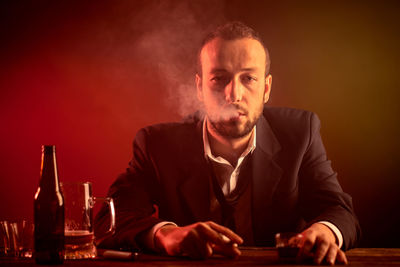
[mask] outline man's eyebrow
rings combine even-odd
[[[227,72],[227,70],[222,68],[214,68],[216,69],[211,69],[210,73],[215,74],[216,73]]]
[[[210,73],[213,74],[218,73],[229,72],[225,69],[221,68],[214,68],[216,69],[211,69]],[[250,72],[255,71],[259,68],[256,67],[251,67],[247,68],[244,68],[239,71],[246,71]]]
[[[240,70],[242,71],[255,71],[259,68],[255,67],[251,67],[249,68],[244,68]]]

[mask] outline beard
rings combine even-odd
[[[255,111],[254,116],[248,118],[249,112],[244,112],[247,119],[243,123],[239,120],[231,119],[223,120],[221,119],[217,121],[213,120],[209,115],[209,121],[211,126],[220,136],[228,138],[232,138],[234,139],[243,137],[249,134],[253,129],[261,115],[263,109],[264,103],[261,103],[259,107]],[[242,112],[245,110],[236,107],[237,110],[241,110]]]
[[[254,127],[257,121],[247,120],[241,129],[240,127],[241,127],[238,122],[233,121],[231,122],[215,122],[210,120],[210,124],[215,131],[220,135],[224,137],[233,138],[239,138],[243,137],[247,135],[251,132]]]

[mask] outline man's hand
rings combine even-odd
[[[321,264],[324,259],[327,264],[333,265],[336,262],[340,264],[348,264],[347,259],[345,253],[340,249],[336,243],[336,239],[334,233],[326,225],[319,223],[315,223],[301,233],[303,237],[301,241],[299,255],[302,258],[307,258],[311,257],[314,259],[314,263]]]
[[[155,234],[154,238],[155,246],[169,255],[175,256],[182,255],[188,256],[195,259],[204,259],[215,253],[234,258],[238,257],[241,253],[237,245],[243,243],[242,238],[229,229],[210,221],[208,222],[200,222],[183,227],[179,227],[172,225],[166,225],[160,228]]]

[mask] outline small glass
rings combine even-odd
[[[21,220],[16,222],[10,223],[11,229],[12,229],[13,239],[15,243],[14,247],[16,255],[20,258],[32,258],[33,249],[34,245],[33,232],[34,234],[34,227],[33,223],[26,220]]]
[[[0,257],[4,258],[5,257],[15,257],[16,255],[16,243],[14,237],[12,228],[10,222],[6,221],[0,221]]]
[[[298,233],[286,232],[288,233],[277,233],[275,236],[276,243],[276,247],[278,250],[279,259],[282,261],[287,262],[295,262],[298,257],[298,255],[303,235]]]

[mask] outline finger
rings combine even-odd
[[[222,246],[231,246],[233,245],[232,240],[223,234],[217,231],[210,227],[211,226],[207,223],[199,223],[196,227],[197,230],[202,237],[204,239],[214,244]]]
[[[303,257],[308,257],[312,256],[312,250],[315,244],[316,238],[316,234],[314,233],[306,233],[304,234],[303,235],[303,239],[300,248],[299,255]]]
[[[288,244],[291,247],[298,247],[300,246],[303,239],[303,235],[302,234],[298,234],[294,236],[289,239]]]
[[[330,244],[325,240],[319,240],[318,237],[316,242],[317,248],[314,257],[314,261],[316,264],[320,264],[324,258],[327,253],[330,246]]]
[[[206,223],[200,223],[196,225],[196,230],[203,240],[208,240],[206,241],[213,243],[211,244],[224,245],[230,242],[230,240],[226,241],[222,235],[218,232],[214,230]]]
[[[208,242],[196,242],[195,245],[196,250],[193,253],[195,259],[205,259],[209,257],[213,254],[213,250]]]
[[[213,249],[213,253],[222,255],[227,256],[231,258],[236,258],[240,256],[241,254],[241,252],[238,247],[234,246],[223,246],[215,245]]]
[[[183,255],[186,255],[194,259],[204,259],[212,255],[213,251],[209,243],[205,239],[201,238],[201,237],[197,231],[194,230],[189,232],[187,236],[182,242],[181,246],[181,250],[183,253]]]
[[[338,247],[334,245],[330,246],[326,255],[326,262],[330,265],[334,265],[335,261],[338,251]]]
[[[344,252],[341,250],[339,250],[336,257],[336,262],[340,264],[346,264],[347,266],[348,262],[345,252]]]
[[[180,255],[182,256],[186,256],[193,257],[193,253],[197,250],[194,243],[193,239],[189,233],[182,241],[179,246]]]
[[[196,245],[196,252],[198,252],[194,255],[196,255],[195,259],[205,259],[209,257],[213,254],[213,250],[210,244],[211,243],[205,242],[197,242]]]
[[[213,252],[217,254],[219,254],[232,258],[237,258],[241,253],[238,247],[237,243],[232,243],[232,241],[230,239],[223,235],[223,240],[224,238],[228,241],[226,243],[220,244],[212,244],[213,246]]]
[[[208,224],[204,223],[199,223],[196,227],[197,232],[203,240],[205,240],[210,243],[210,244],[214,251],[215,251],[215,247],[217,247],[218,254],[222,254],[222,255],[234,258],[241,254],[237,247],[237,243],[232,243],[232,241],[227,237],[225,235],[218,232],[211,228]]]
[[[227,237],[233,242],[238,244],[242,244],[243,243],[243,239],[238,235],[228,228],[217,224],[211,221],[207,222],[207,224],[213,229],[218,232],[223,234]]]

